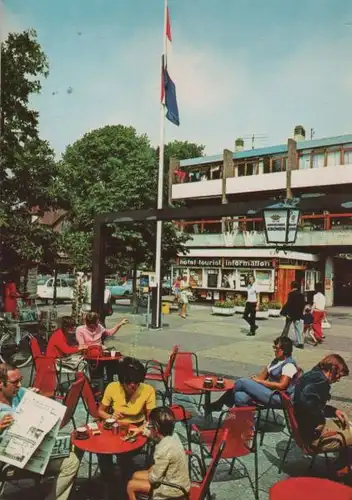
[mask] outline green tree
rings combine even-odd
[[[205,146],[194,143],[187,141],[180,141],[176,140],[166,144],[164,150],[165,165],[168,169],[169,162],[172,157],[178,160],[182,160],[187,159],[200,157],[204,155]]]
[[[58,248],[56,234],[32,216],[39,216],[49,209],[64,206],[56,181],[57,167],[54,159],[54,155],[47,142],[40,139],[38,131],[38,112],[30,108],[29,103],[31,95],[41,93],[41,78],[48,76],[48,61],[37,40],[35,31],[29,30],[21,33],[11,33],[1,47],[1,81],[2,85],[0,119],[1,132],[0,143],[1,150],[0,169],[1,194],[0,209],[1,251],[1,267],[3,271],[8,271],[33,261],[52,263],[55,259]]]
[[[69,225],[63,236],[63,249],[79,268],[86,269],[91,267],[93,228],[94,218],[100,213],[156,208],[158,162],[156,153],[146,135],[138,135],[133,127],[118,125],[104,127],[88,133],[65,150],[60,167],[60,184],[67,186],[66,196],[70,197],[71,209],[69,216]],[[110,224],[107,249],[107,270],[133,271],[142,266],[154,268],[156,224]],[[163,268],[165,272],[170,263],[183,248],[189,236],[179,234],[171,222],[163,224]],[[166,156],[170,152],[189,157],[189,150],[179,141],[166,146],[165,150]],[[186,143],[197,155],[203,151],[202,145],[197,149],[196,145]]]

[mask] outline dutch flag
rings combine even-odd
[[[178,126],[180,125],[180,123],[175,84],[170,76],[169,70],[169,66],[171,50],[171,45],[172,41],[170,20],[168,7],[166,5],[166,31],[164,34],[166,40],[164,53],[162,57],[161,91],[161,102],[166,109],[166,117],[169,121]]]

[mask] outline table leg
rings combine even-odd
[[[211,402],[211,392],[209,391],[205,391],[205,400],[204,411],[204,415],[205,419],[208,419],[211,414],[210,406]]]

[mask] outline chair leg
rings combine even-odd
[[[92,475],[92,453],[89,453],[89,457],[88,470],[88,480],[91,481]]]
[[[231,475],[233,471],[235,463],[236,458],[233,458],[231,462],[230,468],[229,471],[229,475]]]
[[[259,498],[259,487],[258,468],[258,459],[257,448],[254,453],[254,464],[255,482],[255,499],[258,500]]]
[[[260,442],[260,446],[264,445],[263,444],[264,439],[265,435],[265,427],[268,423],[270,408],[269,406],[266,411],[264,423],[264,427],[261,433]]]
[[[283,466],[286,460],[288,454],[292,439],[290,436],[285,450],[284,455],[281,462],[279,466],[278,473],[281,473],[282,471]]]
[[[74,429],[75,431],[77,427],[76,426],[75,420],[73,415],[72,418],[71,418]]]
[[[315,463],[317,455],[312,455],[311,460],[309,466],[310,471],[313,467]]]
[[[325,451],[324,453],[325,461],[327,473],[327,476],[330,477],[331,475],[331,469],[330,464],[331,466],[328,455]]]

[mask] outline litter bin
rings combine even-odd
[[[170,306],[168,302],[163,302],[162,305],[162,314],[166,315],[170,314]]]

